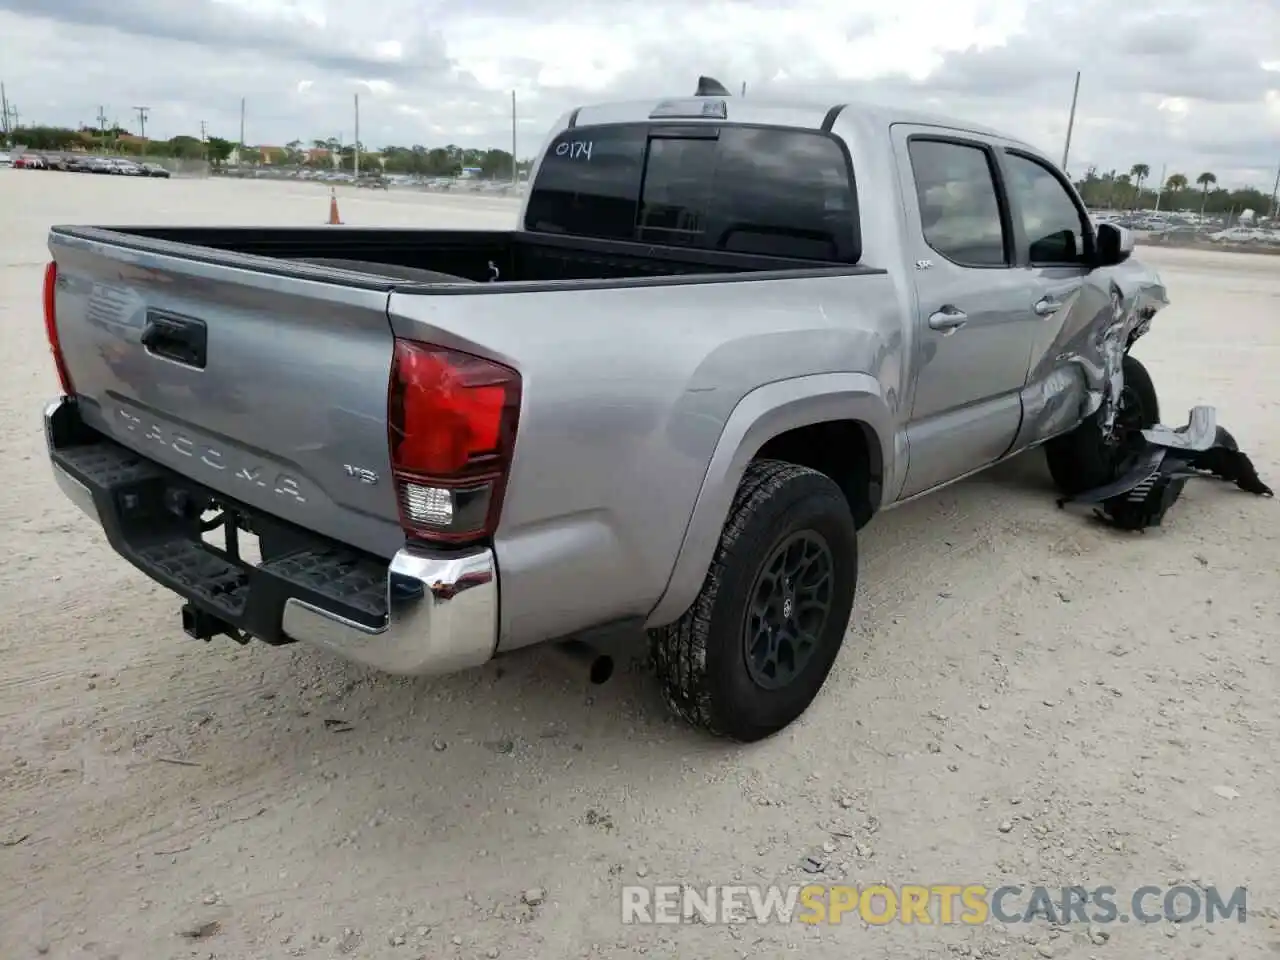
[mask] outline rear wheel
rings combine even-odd
[[[811,469],[785,462],[764,460],[751,463],[740,485],[702,590],[688,612],[674,623],[651,632],[652,660],[669,705],[682,719],[711,733],[744,742],[760,740],[789,725],[807,709],[822,687],[843,642],[856,590],[857,566],[856,527],[848,503],[835,481]]]
[[[1159,405],[1155,388],[1149,373],[1139,360],[1127,354],[1123,358],[1123,389],[1118,400],[1115,426],[1111,438],[1103,437],[1099,414],[1095,414],[1072,431],[1045,444],[1046,458],[1051,476],[1062,493],[1069,496],[1102,486],[1116,480],[1126,453],[1130,448],[1126,443],[1137,431],[1155,426],[1159,421]]]

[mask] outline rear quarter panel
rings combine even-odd
[[[888,275],[864,275],[701,283],[518,293],[392,294],[390,310],[394,333],[491,357],[517,368],[523,379],[523,399],[512,470],[495,544],[502,584],[501,650],[565,635],[609,621],[648,616],[668,585],[707,472],[731,416],[747,395],[767,385],[827,374],[861,374],[885,423],[892,421],[902,400],[904,340],[898,294]],[[860,406],[851,400],[825,410],[855,417]],[[731,493],[738,480],[730,474],[722,480]],[[706,565],[694,572],[700,586]]]

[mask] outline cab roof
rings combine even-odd
[[[829,130],[835,122],[882,129],[896,123],[939,127],[972,133],[1026,146],[1021,141],[997,130],[962,119],[859,101],[838,103],[725,96],[677,96],[668,98],[622,101],[585,105],[572,112],[568,124],[569,128],[602,124],[648,122],[652,120],[677,119],[682,123],[697,122],[781,126],[804,129]],[[699,109],[706,105],[718,107],[721,102],[724,106],[722,115],[698,116]],[[674,114],[660,115],[664,105],[680,111],[679,115]]]

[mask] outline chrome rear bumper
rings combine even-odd
[[[110,545],[125,559],[199,609],[231,627],[276,643],[294,640],[320,647],[344,658],[389,673],[405,675],[445,674],[477,666],[492,658],[497,644],[499,588],[495,556],[487,547],[463,554],[439,554],[407,544],[388,563],[363,554],[353,561],[350,550],[317,537],[313,554],[321,556],[329,549],[343,551],[346,572],[354,561],[366,573],[368,583],[385,583],[385,605],[370,587],[374,600],[358,611],[346,606],[338,591],[326,596],[322,562],[317,586],[316,562],[308,566],[309,581],[294,576],[287,560],[272,560],[256,566],[240,561],[233,566],[185,530],[161,528],[164,551],[155,550],[156,530],[149,526],[146,537],[136,535],[136,522],[120,508],[124,486],[136,511],[140,477],[150,484],[145,496],[157,496],[168,485],[189,491],[217,495],[101,435],[83,428],[74,401],[64,398],[49,404],[44,411],[45,434],[55,480],[66,497],[103,528]],[[234,609],[200,583],[199,572],[213,564],[221,577],[243,578]]]
[[[492,657],[497,642],[498,588],[496,567],[491,549],[456,557],[434,557],[406,546],[393,557],[387,575],[387,623],[375,631],[294,597],[286,601],[283,617],[283,632],[290,637],[325,649],[340,656],[389,673],[407,675],[451,673],[482,664]]]

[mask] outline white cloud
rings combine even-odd
[[[1083,71],[1071,167],[1127,168],[1137,161],[1174,170],[1213,170],[1224,185],[1272,180],[1280,126],[1274,95],[1280,63],[1280,6],[1249,0],[1131,0],[1122,6],[1097,0],[893,0],[702,0],[590,0],[529,4],[500,0],[386,0],[375,6],[336,0],[0,0],[0,36],[5,38],[8,92],[26,120],[75,125],[96,114],[99,100],[125,120],[128,103],[152,103],[147,132],[161,137],[190,132],[204,118],[215,135],[238,133],[240,97],[247,99],[247,137],[267,144],[329,136],[351,125],[351,94],[361,93],[361,130],[377,131],[390,142],[506,146],[510,138],[510,91],[517,91],[522,152],[533,149],[557,115],[583,102],[689,93],[699,73],[715,76],[735,92],[746,81],[749,96],[837,102],[868,99],[976,119],[1059,153],[1076,69]]]

